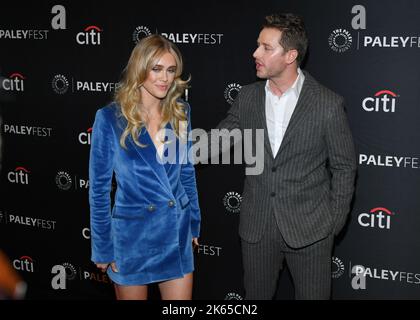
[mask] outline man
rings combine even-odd
[[[261,175],[246,176],[241,209],[239,232],[241,239],[244,270],[244,282],[247,299],[272,299],[276,291],[276,286],[282,265],[286,261],[294,283],[296,299],[329,299],[331,290],[331,257],[334,237],[343,227],[350,209],[350,203],[353,195],[356,166],[354,147],[345,112],[343,98],[320,84],[308,73],[299,68],[307,49],[308,40],[302,19],[294,14],[274,14],[267,17],[257,41],[258,46],[254,54],[257,76],[266,79],[243,87],[225,119],[218,125],[218,129],[264,129],[264,169]],[[243,142],[255,144],[255,140]]]

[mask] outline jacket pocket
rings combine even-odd
[[[112,218],[129,219],[142,219],[146,217],[147,212],[151,210],[155,210],[155,206],[151,205],[147,206],[126,207],[120,206],[114,206],[111,214]]]
[[[184,194],[179,200],[180,200],[180,204],[182,209],[184,209],[189,205],[190,201],[187,195],[188,194]]]

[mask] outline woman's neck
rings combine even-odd
[[[162,108],[159,100],[155,102],[151,103],[147,103],[149,102],[143,100],[140,106],[139,105],[139,110],[141,113],[143,117],[145,117],[146,122],[148,122],[151,120],[156,119],[161,117]]]

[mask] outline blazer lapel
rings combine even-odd
[[[266,81],[260,81],[260,82],[256,89],[256,104],[258,109],[256,113],[257,120],[258,122],[256,128],[260,128],[263,127],[264,129],[264,146],[266,151],[273,160],[273,154],[269,140],[267,125],[265,107],[265,101],[266,97],[265,90],[265,85]]]
[[[163,156],[166,160],[164,164],[164,165],[166,172],[169,172],[170,168],[171,168],[172,164],[177,163],[176,160],[177,155],[178,157],[178,139],[176,139],[176,134],[175,136],[174,131],[170,123],[171,122],[168,122],[165,128],[166,132],[165,137],[165,143],[164,145]],[[173,149],[173,144],[175,144],[175,153]],[[167,143],[168,141],[169,139],[169,143]]]
[[[133,147],[144,161],[150,168],[162,185],[171,196],[172,192],[166,170],[164,165],[158,161],[157,157],[158,157],[156,148],[147,130],[143,127],[139,135],[139,142],[147,147],[141,147],[134,143],[130,135],[128,139]]]
[[[285,146],[289,143],[291,138],[301,122],[307,112],[309,112],[310,108],[313,103],[312,94],[312,88],[313,82],[309,74],[305,72],[305,78],[300,95],[299,96],[296,106],[291,118],[288,126],[285,133],[281,144],[278,152],[276,158],[280,155]]]

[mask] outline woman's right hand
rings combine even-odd
[[[96,263],[97,268],[99,268],[102,272],[106,272],[107,269],[110,265],[113,272],[118,272],[118,271],[116,267],[115,262],[111,262],[113,263]]]

